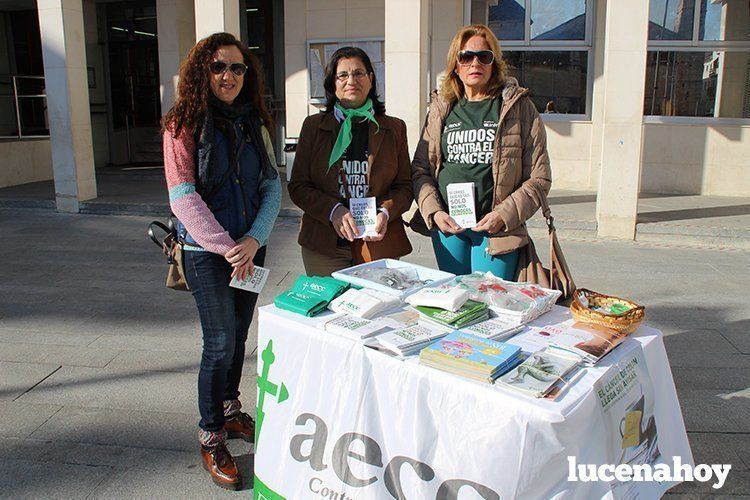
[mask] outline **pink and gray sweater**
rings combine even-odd
[[[192,131],[182,130],[178,137],[174,138],[171,132],[165,131],[163,138],[165,171],[171,210],[185,227],[195,241],[202,246],[202,250],[222,255],[226,254],[236,243],[225,229],[221,226],[195,188],[196,167],[194,158],[195,144]],[[281,184],[278,174],[274,180],[263,176],[259,185],[260,208],[252,225],[246,235],[255,238],[262,246],[266,244],[281,206]],[[201,250],[198,248],[186,246],[186,250]],[[274,159],[272,148],[268,153]],[[270,144],[270,140],[265,143],[268,150]],[[264,128],[264,139],[268,137]]]

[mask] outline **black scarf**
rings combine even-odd
[[[265,176],[270,179],[275,179],[278,174],[266,151],[261,130],[261,123],[257,111],[250,102],[239,97],[230,105],[222,102],[212,94],[209,97],[209,104],[207,112],[202,122],[196,129],[196,187],[202,195],[214,189],[211,185],[211,173],[214,168],[215,155],[213,153],[216,126],[222,131],[229,141],[230,149],[230,161],[234,164],[240,146],[235,128],[236,119],[241,119],[240,125],[243,131],[243,136],[239,140],[248,140],[256,145],[261,158],[261,167]]]

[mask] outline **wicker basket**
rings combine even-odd
[[[617,331],[626,334],[632,333],[639,326],[645,315],[645,308],[631,301],[617,297],[602,294],[585,289],[580,288],[575,291],[570,308],[573,317],[578,321],[600,325]],[[618,315],[614,314],[608,314],[600,311],[592,310],[589,306],[609,306],[615,303],[622,303],[630,308],[627,312]],[[582,305],[579,295],[584,295],[588,301],[589,307]]]

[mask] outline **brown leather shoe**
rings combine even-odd
[[[254,441],[255,427],[255,422],[251,416],[243,412],[239,412],[239,413],[225,421],[224,430],[226,430],[229,438],[240,438],[248,442],[253,443]]]
[[[209,449],[201,446],[201,455],[203,466],[209,473],[214,483],[223,488],[231,490],[238,490],[241,485],[241,481],[238,470],[233,458],[223,442]]]

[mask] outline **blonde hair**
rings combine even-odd
[[[484,38],[495,56],[487,91],[488,95],[499,95],[502,91],[506,76],[506,66],[502,57],[502,53],[499,41],[488,26],[481,24],[462,27],[454,37],[449,47],[446,64],[445,75],[440,86],[440,95],[451,103],[456,101],[464,96],[464,86],[456,71],[458,53],[466,42],[473,36],[480,36]]]

